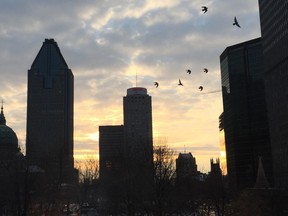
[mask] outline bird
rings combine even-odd
[[[156,87],[156,89],[159,85],[159,83],[158,82],[154,82],[154,84]]]
[[[208,69],[206,68],[205,68],[202,70],[206,73],[208,73]]]
[[[203,86],[199,86],[198,90],[199,88],[201,92],[203,90]]]
[[[233,25],[235,25],[240,28],[242,27],[240,26],[236,17],[234,17],[234,21]]]
[[[208,7],[204,6],[202,6],[202,8],[203,14],[207,12],[208,11]]]
[[[183,86],[183,85],[180,79],[179,80],[178,86],[179,84],[179,86]]]
[[[187,73],[190,74],[191,74],[191,70],[189,69],[187,69]]]

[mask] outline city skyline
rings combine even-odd
[[[244,2],[237,0],[230,2],[204,1],[177,1],[169,0],[164,3],[149,1],[143,1],[135,3],[126,1],[85,2],[62,3],[40,2],[33,1],[29,3],[4,1],[0,9],[2,19],[0,36],[0,69],[2,77],[0,81],[1,89],[0,99],[4,100],[5,117],[9,119],[9,125],[16,133],[21,146],[25,146],[26,128],[27,84],[27,71],[45,38],[54,38],[74,75],[75,88],[74,107],[74,155],[75,161],[85,155],[98,154],[99,125],[123,125],[122,100],[127,89],[135,86],[137,73],[137,86],[144,87],[153,98],[152,109],[154,145],[164,141],[178,152],[190,152],[195,156],[199,171],[209,171],[210,157],[220,157],[218,118],[222,111],[222,103],[221,86],[219,55],[228,46],[261,36],[258,7],[258,1]],[[234,16],[237,16],[241,29],[232,25]],[[208,12],[203,14],[200,8],[204,5],[208,5]],[[207,74],[203,73],[203,67],[210,69]],[[179,78],[185,86],[177,86]],[[198,89],[199,85],[205,86],[201,93]],[[154,81],[159,82],[159,87],[155,89]],[[193,71],[190,75],[186,73],[187,68]],[[51,20],[51,14],[60,15]]]

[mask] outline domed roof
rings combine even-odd
[[[6,120],[3,111],[3,106],[1,107],[0,120],[0,148],[1,152],[4,150],[8,151],[11,150],[13,151],[18,148],[18,139],[15,132],[9,127],[6,124]]]

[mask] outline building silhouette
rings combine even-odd
[[[133,213],[133,207],[139,205],[140,200],[147,200],[152,197],[153,179],[153,159],[152,126],[152,112],[151,97],[147,93],[147,89],[141,87],[127,88],[127,95],[123,97],[124,125],[104,126],[99,126],[99,147],[101,193],[105,198],[100,206],[105,206],[111,214],[114,211],[124,211],[117,208],[128,202],[129,204],[128,211]]]
[[[210,159],[210,160],[210,170],[209,175],[217,176],[221,176],[222,175],[222,171],[220,165],[220,159],[218,158],[216,158],[215,163],[213,158]]]
[[[127,95],[123,99],[124,122],[125,144],[125,151],[126,157],[133,161],[141,164],[147,167],[151,167],[153,163],[153,148],[152,125],[152,108],[151,97],[147,93],[147,89],[140,87],[135,87],[127,89]]]
[[[9,162],[19,150],[18,141],[18,139],[16,133],[10,127],[6,125],[6,119],[4,115],[3,106],[2,104],[1,108],[0,119],[0,166],[2,166],[2,167],[6,165],[8,166]]]
[[[45,170],[45,175],[47,183],[75,182],[75,175],[73,153],[73,116],[74,80],[72,72],[65,61],[56,42],[52,39],[45,39],[41,48],[30,68],[28,73],[27,117],[26,148],[27,159],[30,165],[35,165]]]
[[[193,156],[191,152],[187,153],[180,153],[179,152],[178,157],[176,160],[176,182],[179,183],[183,182],[183,181],[195,179],[198,175],[196,160]]]
[[[268,123],[265,97],[263,64],[261,38],[257,38],[252,40],[237,44],[226,48],[220,57],[223,106],[224,112],[222,118],[224,124],[226,155],[228,176],[231,186],[236,187],[250,187],[254,186],[256,180],[258,167],[258,157],[261,156],[265,171],[269,177],[268,181],[272,184],[273,180],[272,162]]]
[[[119,181],[119,178],[124,171],[123,165],[124,167],[124,125],[116,125],[114,126],[99,126],[99,150],[100,176],[101,180],[106,181],[113,180]]]
[[[6,125],[6,120],[3,109],[3,103],[1,107],[0,120],[0,200],[1,206],[0,211],[0,215],[20,215],[21,211],[21,203],[24,199],[25,195],[25,179],[24,177],[27,170],[25,158],[23,154],[22,154],[18,145],[18,139],[16,134],[13,129]]]
[[[106,173],[115,171],[124,166],[131,168],[132,164],[137,167],[138,173],[148,169],[151,174],[153,167],[153,153],[152,120],[152,112],[151,97],[147,93],[147,89],[141,87],[127,88],[127,95],[123,97],[124,125],[106,126],[99,126],[99,144],[100,166],[100,178],[104,176]],[[117,162],[122,159],[121,165]],[[118,165],[118,168],[114,167]]]
[[[269,1],[259,0],[259,5],[261,29],[263,47],[264,69],[266,77],[265,82],[265,87],[267,95],[267,106],[269,121],[271,143],[273,155],[274,178],[276,187],[284,188],[288,189],[288,166],[287,162],[288,154],[288,109],[287,111],[288,103],[287,97],[288,91],[288,87],[287,83],[288,77],[288,18],[287,8],[288,4],[287,0]],[[265,164],[263,160],[264,166],[265,168]]]

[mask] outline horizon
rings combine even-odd
[[[258,1],[244,2],[237,0],[230,2],[207,1],[208,13],[202,14],[203,1],[189,1],[169,0],[164,3],[149,1],[130,3],[124,0],[116,3],[112,1],[100,2],[74,2],[70,4],[63,2],[55,4],[48,2],[36,2],[35,0],[28,3],[4,1],[0,9],[2,18],[1,29],[0,45],[2,52],[0,56],[0,69],[4,78],[0,80],[1,90],[0,99],[4,99],[4,112],[8,126],[14,130],[21,146],[25,146],[27,97],[27,73],[41,47],[45,38],[54,38],[57,43],[68,66],[74,74],[74,160],[97,155],[99,146],[99,125],[123,125],[123,99],[127,89],[136,85],[145,87],[152,100],[153,138],[158,142],[165,140],[166,144],[177,152],[192,152],[200,171],[208,172],[210,168],[210,158],[220,158],[219,123],[218,118],[223,110],[221,89],[220,66],[220,54],[229,46],[260,37]],[[239,21],[241,29],[232,25],[235,15]],[[56,20],[51,19],[51,11],[58,15]],[[203,72],[203,68],[209,68],[208,74]],[[177,86],[180,78],[184,86]],[[204,87],[203,92],[198,89],[200,84]],[[155,81],[159,82],[158,89],[154,85]],[[187,68],[191,70],[191,74],[186,73]]]

